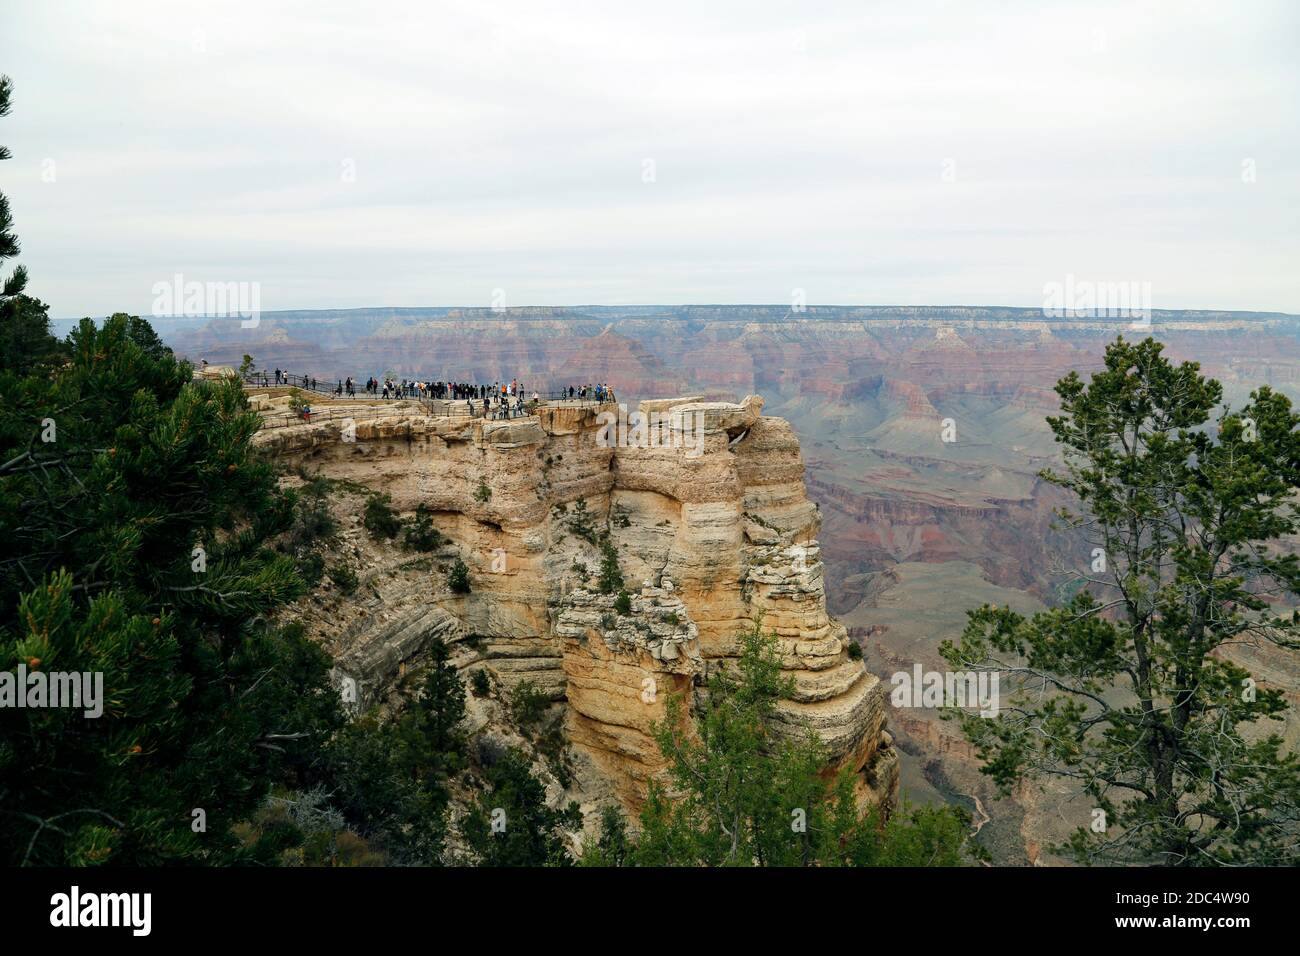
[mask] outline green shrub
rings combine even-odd
[[[572,782],[572,773],[567,756],[567,741],[564,717],[561,712],[549,720],[539,733],[536,742],[537,748],[544,756],[548,767],[562,788],[567,789]]]
[[[631,602],[630,595],[625,591],[621,591],[617,597],[614,606],[616,611],[621,615],[625,616],[631,614]]]
[[[359,582],[358,576],[350,567],[341,564],[332,566],[327,571],[330,580],[345,594],[352,594],[358,586]]]
[[[850,640],[848,648],[848,655],[851,660],[863,660],[863,651],[860,645],[855,640]]]
[[[517,750],[507,749],[485,769],[488,787],[463,820],[461,832],[474,865],[489,867],[518,867],[563,866],[572,863],[567,850],[568,832],[581,829],[583,822],[579,805],[573,800],[562,810],[553,810],[547,805],[545,787],[529,772],[530,760]],[[494,830],[492,823],[502,812],[510,824],[503,830]]]
[[[478,486],[474,494],[475,499],[484,505],[492,496],[492,491],[483,478],[480,477]]]
[[[515,722],[520,728],[527,729],[537,724],[543,716],[550,701],[548,695],[531,680],[525,680],[517,684],[511,693],[510,702],[510,712]]]
[[[471,586],[468,566],[459,557],[452,566],[448,573],[448,585],[454,593],[463,594],[471,593]]]
[[[298,572],[308,587],[314,587],[319,584],[324,574],[324,559],[319,553],[312,551],[299,559],[297,566]]]
[[[422,503],[417,506],[413,517],[404,530],[404,547],[408,550],[427,552],[434,551],[442,545],[443,538],[440,532],[433,526],[431,509]]]
[[[303,489],[303,493],[298,497],[294,511],[293,525],[290,534],[290,543],[296,549],[303,550],[313,548],[318,542],[331,540],[338,531],[338,524],[330,511],[323,490],[317,485],[309,485]]]
[[[491,683],[486,669],[480,668],[472,672],[471,679],[471,687],[475,696],[479,698],[485,698],[489,696],[491,692]]]
[[[391,496],[385,494],[373,494],[367,501],[364,513],[363,524],[370,533],[378,538],[391,540],[401,531],[401,521],[391,506]]]
[[[585,500],[580,500],[574,504],[573,514],[568,517],[567,528],[572,534],[594,544],[598,539],[593,517],[589,511]]]
[[[602,557],[599,580],[599,591],[604,594],[611,594],[623,588],[624,582],[618,562],[617,552],[610,541],[606,540],[601,544]]]

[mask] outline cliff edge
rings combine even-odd
[[[355,679],[365,700],[382,700],[434,634],[461,646],[460,666],[485,666],[507,690],[527,679],[563,706],[568,742],[602,776],[629,810],[640,806],[648,781],[666,772],[650,729],[675,693],[694,703],[710,670],[735,661],[738,636],[758,618],[776,636],[795,694],[780,707],[781,723],[791,735],[816,731],[829,753],[828,774],[846,766],[856,773],[862,800],[892,806],[898,787],[898,763],[885,728],[885,688],[848,650],[847,630],[827,613],[818,534],[821,515],[805,494],[799,441],[786,421],[761,415],[762,397],[750,396],[738,404],[683,398],[642,402],[634,412],[620,406],[544,405],[534,415],[501,421],[430,415],[416,404],[351,412],[349,403],[316,403],[317,421],[263,428],[256,439],[273,457],[301,471],[387,493],[399,513],[425,506],[446,542],[430,563],[406,560],[353,534],[348,545],[364,569],[361,595],[306,614],[336,660],[337,674]],[[631,600],[619,612],[614,594],[602,594],[596,583],[611,546]],[[459,558],[470,568],[470,593],[454,593],[434,563]],[[254,405],[274,413],[279,403],[259,394]]]

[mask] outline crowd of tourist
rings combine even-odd
[[[508,382],[495,381],[491,385],[462,382],[424,381],[410,379],[376,378],[371,376],[361,387],[365,394],[378,398],[389,399],[407,398],[464,401],[470,414],[493,418],[508,418],[527,414],[528,406],[537,404],[542,399],[535,390],[529,397],[523,383],[516,378]],[[615,401],[614,391],[607,383],[586,384],[560,389],[559,397],[583,401],[592,400],[602,403]],[[273,372],[275,385],[290,385],[297,379],[306,389],[319,390],[316,378],[293,376],[277,367]],[[333,391],[338,396],[356,397],[358,386],[352,377],[339,380]],[[264,370],[260,375],[262,386],[271,385],[267,374]]]
[[[483,399],[497,397],[511,400],[521,398],[525,393],[523,384],[517,379],[507,382],[495,382],[490,385],[455,382],[384,379],[380,380],[372,377],[364,385],[366,393],[377,397],[398,398],[403,397],[441,399]]]

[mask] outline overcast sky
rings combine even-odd
[[[150,311],[153,285],[180,273],[189,281],[260,282],[261,309],[489,304],[499,288],[507,305],[786,302],[801,288],[810,304],[1042,304],[1045,283],[1076,280],[1151,282],[1153,307],[1300,311],[1300,3],[1282,2],[1066,3],[764,2],[376,2],[232,3],[4,1],[0,8],[0,69],[15,81],[14,109],[0,130],[15,159],[0,165],[0,189],[10,197],[34,293],[59,317]]]

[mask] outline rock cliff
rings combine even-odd
[[[897,760],[884,729],[886,690],[875,675],[849,656],[847,630],[827,613],[818,534],[820,511],[805,495],[800,445],[788,422],[762,415],[762,398],[750,395],[742,403],[704,402],[697,397],[642,402],[640,408],[549,406],[528,417],[505,421],[431,416],[414,404],[377,411],[343,403],[316,403],[317,422],[263,428],[257,439],[274,457],[302,471],[388,493],[400,513],[426,506],[448,544],[424,563],[371,544],[357,532],[350,545],[366,571],[359,596],[307,617],[337,661],[338,674],[355,680],[365,701],[382,700],[432,633],[474,649],[458,658],[462,666],[484,666],[507,690],[527,679],[562,704],[569,743],[630,809],[640,805],[648,781],[666,771],[650,730],[674,694],[694,704],[705,676],[737,657],[737,636],[759,618],[776,636],[795,694],[780,706],[781,726],[790,734],[818,733],[830,757],[829,773],[846,766],[856,772],[864,801],[893,802],[897,787]],[[611,546],[631,599],[619,612],[614,594],[601,594],[596,581]],[[458,558],[470,568],[471,592],[454,594],[435,565]]]

